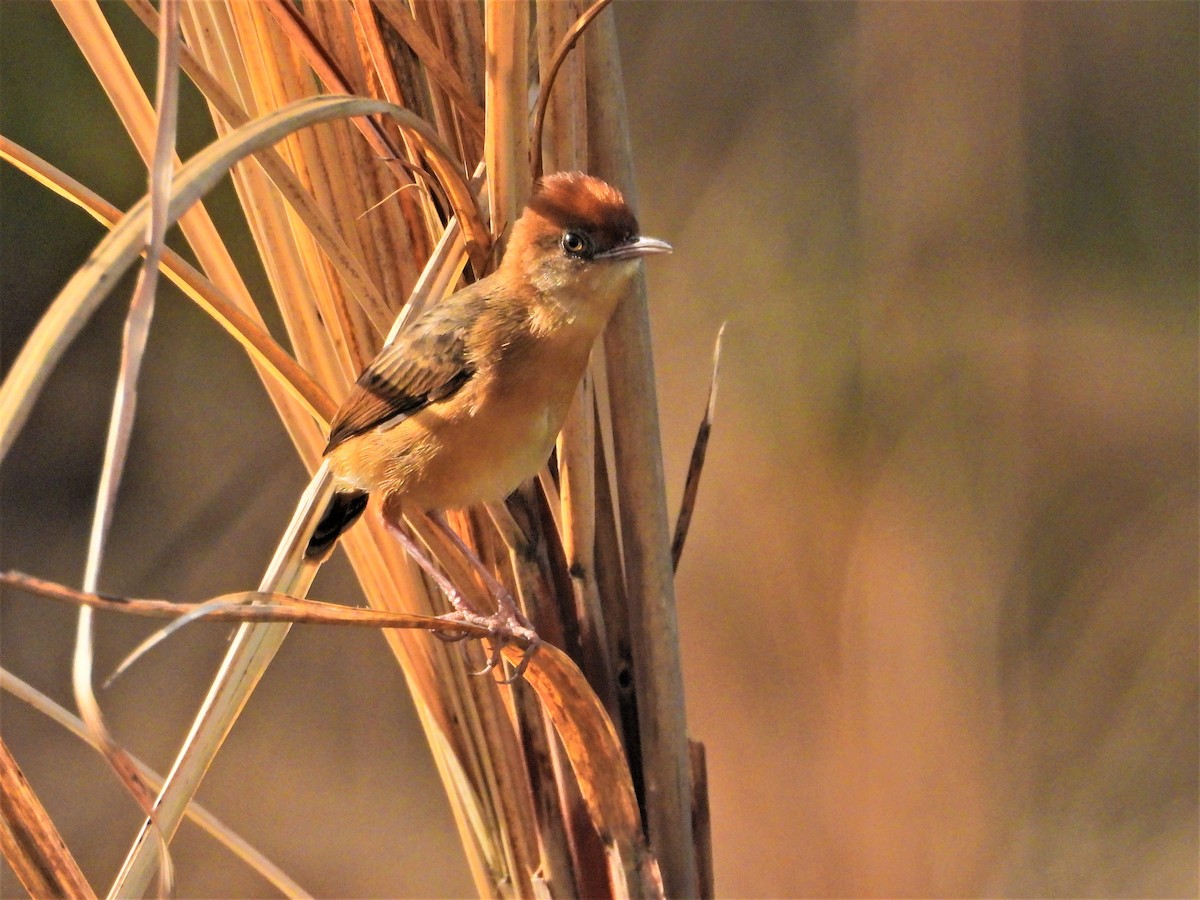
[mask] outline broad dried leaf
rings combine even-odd
[[[645,897],[648,886],[645,876],[648,854],[642,834],[636,795],[617,732],[602,705],[576,665],[558,648],[546,645],[533,657],[526,671],[525,678],[538,695],[563,744],[595,827],[605,845],[616,852],[625,867],[626,881],[632,892]],[[505,653],[510,662],[520,662],[520,649],[507,647]]]

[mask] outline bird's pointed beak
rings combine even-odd
[[[622,244],[609,250],[595,255],[594,259],[620,260],[635,259],[648,255],[673,252],[672,246],[664,241],[655,238],[642,236],[629,243]]]

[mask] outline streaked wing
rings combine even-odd
[[[431,315],[424,316],[372,361],[362,373],[332,423],[326,454],[343,442],[396,417],[410,415],[457,392],[474,375],[474,369],[467,357],[465,342],[466,322],[455,322],[453,317],[439,314],[440,310],[434,310]]]

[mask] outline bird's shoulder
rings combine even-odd
[[[498,323],[494,321],[510,304],[506,303],[503,288],[493,279],[484,279],[457,292],[421,315],[365,367],[333,421],[326,453],[350,438],[390,421],[394,424],[434,403],[445,401],[462,389],[485,365],[490,354],[483,344],[489,343],[487,336]]]

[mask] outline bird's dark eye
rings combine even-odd
[[[591,245],[591,242],[587,236],[575,231],[566,231],[563,236],[561,242],[562,247],[569,255],[578,256],[583,256],[587,255]]]

